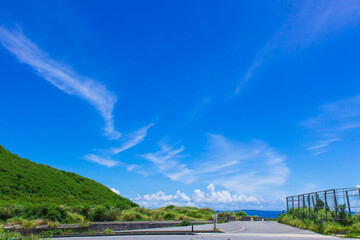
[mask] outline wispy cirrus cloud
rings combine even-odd
[[[152,123],[149,124],[135,131],[125,135],[120,139],[118,140],[122,142],[121,147],[114,147],[114,148],[98,150],[99,153],[95,154],[86,154],[83,159],[94,162],[107,167],[123,166],[129,171],[136,171],[142,175],[146,175],[145,171],[139,170],[137,165],[132,164],[128,164],[117,160],[113,160],[114,156],[139,144],[144,141],[147,135],[148,129],[155,125]]]
[[[266,143],[257,140],[245,143],[229,139],[221,135],[215,134],[208,134],[209,142],[204,155],[201,159],[194,159],[190,162],[186,161],[189,157],[183,154],[185,147],[176,148],[163,144],[158,152],[143,154],[142,157],[153,163],[156,170],[172,180],[187,183],[198,182],[207,183],[212,182],[235,192],[245,194],[253,193],[263,191],[269,193],[270,188],[272,192],[276,188],[282,186],[285,182],[289,173],[289,170],[285,163],[286,158],[269,147]]]
[[[255,72],[264,62],[268,56],[274,54],[275,50],[284,49],[304,48],[315,42],[323,41],[331,36],[339,33],[345,28],[357,26],[360,22],[360,2],[356,0],[343,1],[332,0],[328,1],[302,1],[300,7],[295,10],[284,22],[277,32],[275,32],[256,55],[255,58],[239,83],[234,91],[235,96],[239,94],[246,83],[253,77]]]
[[[180,163],[181,158],[185,157],[181,153],[185,149],[183,145],[179,148],[174,148],[165,144],[160,144],[161,150],[154,153],[149,153],[141,155],[140,156],[147,160],[151,161],[155,166],[158,170],[160,172],[172,180],[176,181],[181,180],[187,182],[191,182],[193,178],[190,176],[191,170],[184,164]]]
[[[106,86],[89,78],[78,75],[77,73],[71,70],[68,66],[64,65],[49,57],[47,53],[43,51],[20,31],[18,30],[9,30],[3,26],[0,26],[0,41],[4,48],[17,57],[19,61],[28,65],[40,76],[51,83],[59,89],[71,95],[75,95],[85,100],[97,109],[105,121],[104,134],[111,139],[118,139],[121,135],[119,132],[115,130],[114,123],[113,109],[117,99],[114,93],[107,90]]]
[[[83,156],[83,159],[108,167],[113,167],[119,165],[119,162],[112,159],[108,157],[104,157],[93,154],[85,154],[87,155]]]
[[[49,57],[47,53],[42,50],[22,33],[20,30],[10,30],[0,25],[0,43],[21,62],[29,66],[41,77],[68,94],[77,96],[85,100],[97,109],[100,114],[103,118],[105,122],[104,133],[109,139],[118,139],[123,135],[114,128],[114,116],[113,114],[114,106],[117,100],[115,94],[107,90],[106,86],[92,79],[82,76],[71,70],[69,66],[64,65]],[[112,159],[111,155],[117,154],[130,148],[135,146],[143,141],[147,134],[147,130],[155,124],[152,123],[140,129],[123,137],[121,147],[115,147],[103,154],[86,154],[83,158],[107,167],[113,167],[119,165],[120,162]],[[108,153],[110,150],[111,154]]]
[[[316,116],[306,120],[300,124],[309,129],[316,137],[320,139],[315,141],[307,150],[312,151],[317,155],[326,152],[329,148],[330,144],[341,140],[340,137],[345,131],[360,128],[360,95],[354,97],[343,99],[333,102],[322,105],[319,110],[319,114]]]
[[[147,133],[148,129],[155,125],[153,124],[155,123],[150,123],[150,124],[144,127],[143,127],[136,131],[129,134],[125,137],[126,139],[123,143],[121,147],[111,148],[113,149],[111,149],[114,154],[118,154],[119,153],[135,146],[144,141],[144,140],[147,135]]]
[[[330,144],[334,142],[342,140],[339,138],[331,138],[329,139],[316,141],[313,145],[307,148],[307,150],[314,152],[315,155],[318,155],[323,153],[327,151]]]

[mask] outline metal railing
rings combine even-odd
[[[314,192],[291,196],[286,196],[286,201],[287,211],[300,213],[301,211],[309,217],[316,217],[321,211],[321,214],[325,214],[325,220],[333,220],[338,221],[346,219],[350,216],[360,214],[360,188],[356,187],[357,188],[347,188],[331,189],[322,191]]]

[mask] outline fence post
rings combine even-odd
[[[286,203],[287,213],[289,210],[288,197],[286,197]]]
[[[294,196],[292,196],[292,209],[294,209]]]
[[[317,213],[318,211],[318,195],[316,191],[315,196],[315,209]]]
[[[316,206],[316,204],[315,206],[314,197],[312,194],[311,198],[313,205],[314,211]]]
[[[335,206],[335,221],[337,221],[337,216],[338,208],[337,204],[336,193],[335,189],[333,189],[334,204]]]
[[[311,208],[310,199],[310,195],[309,193],[307,199],[308,197],[308,206],[309,214],[309,218],[311,218]]]
[[[304,194],[302,195],[303,199],[303,207],[304,209],[306,205],[305,202],[305,195]]]
[[[327,222],[327,206],[328,208],[327,199],[327,191],[324,192],[325,207],[325,219]]]
[[[298,195],[298,213],[300,213],[300,195]]]
[[[345,191],[346,199],[348,207],[349,214],[351,217],[351,209],[349,200],[348,191]]]

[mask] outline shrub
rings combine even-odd
[[[102,206],[97,206],[93,208],[92,208],[89,213],[89,218],[93,221],[106,221],[107,219],[107,211],[106,207]]]
[[[79,214],[75,213],[67,213],[67,216],[65,220],[64,219],[64,223],[81,223],[85,222],[85,217]]]
[[[26,220],[22,223],[22,227],[25,229],[29,229],[34,228],[37,226],[37,222],[34,220],[26,221]]]
[[[3,231],[1,236],[0,237],[1,240],[10,239],[21,239],[21,237],[22,237],[20,233],[16,232]]]
[[[108,228],[104,230],[104,233],[107,234],[113,234],[113,230],[112,230]]]
[[[355,233],[360,233],[360,222],[355,222],[349,229],[350,232]]]
[[[0,207],[0,219],[4,221],[5,221],[10,218],[12,217],[12,215],[9,207],[7,206],[3,206],[5,207]]]
[[[237,217],[248,216],[248,214],[246,212],[242,211],[237,211],[239,212],[235,212],[235,216]]]
[[[190,218],[182,214],[181,214],[177,216],[179,217],[175,220],[190,220]]]
[[[134,221],[145,220],[149,220],[149,217],[145,216],[140,213],[130,209],[131,210],[124,210],[118,218],[118,220],[123,221]]]
[[[23,224],[25,220],[23,218],[19,217],[16,217],[12,218],[8,218],[6,221],[7,224],[17,225],[21,225]]]
[[[167,220],[174,220],[176,215],[174,214],[176,213],[170,212],[166,212],[164,215],[164,219]]]
[[[175,206],[173,205],[168,205],[170,206],[166,206],[165,209],[166,210],[171,210],[175,208]]]
[[[176,225],[179,226],[191,226],[191,222],[188,220],[184,220],[182,221],[178,224]]]
[[[59,222],[55,221],[49,221],[51,222],[47,222],[49,223],[47,224],[49,228],[53,228],[54,229],[58,227],[59,226]]]

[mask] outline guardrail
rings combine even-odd
[[[334,221],[344,220],[348,218],[352,215],[360,214],[360,186],[355,188],[344,188],[332,189],[314,192],[291,196],[286,196],[286,201],[287,211],[298,211],[298,212],[306,210],[309,217],[315,217],[321,210],[325,215],[325,220],[336,220]]]

